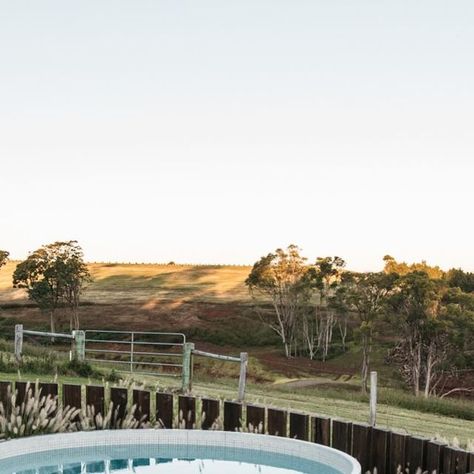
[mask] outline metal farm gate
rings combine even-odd
[[[183,356],[186,339],[185,334],[179,333],[124,331],[101,330],[85,330],[85,337],[84,360],[94,363],[107,364],[118,371],[158,376],[182,377],[183,369]]]

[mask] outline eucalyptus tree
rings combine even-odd
[[[26,289],[29,299],[37,303],[40,309],[49,314],[51,333],[56,331],[56,314],[59,307],[68,307],[70,311],[70,328],[79,329],[78,309],[80,296],[85,284],[90,280],[90,275],[83,258],[83,252],[77,241],[67,241],[65,242],[57,242],[43,246],[33,252],[23,261],[17,265],[13,275],[13,286]]]
[[[305,258],[300,255],[300,249],[294,245],[289,245],[286,250],[278,249],[274,252],[260,258],[254,265],[248,277],[245,282],[264,322],[274,331],[278,334],[284,347],[286,357],[288,358],[296,352],[297,330],[300,317],[307,308],[314,290],[314,272],[311,272]],[[264,306],[270,300],[273,310],[269,312],[264,311]]]
[[[0,268],[7,263],[9,255],[9,253],[8,251],[0,250]]]
[[[347,310],[356,314],[358,319],[359,324],[356,332],[359,336],[362,349],[362,356],[361,379],[363,393],[367,392],[370,367],[370,358],[372,350],[373,340],[377,324],[386,313],[388,301],[388,298],[392,292],[397,275],[380,272],[374,273],[359,273],[347,272],[342,275],[341,288],[339,292],[339,304],[343,304]]]
[[[336,256],[334,257],[321,257],[317,258],[316,262],[309,270],[310,279],[317,294],[317,301],[314,306],[314,310],[305,312],[302,319],[302,334],[303,338],[306,343],[309,355],[312,360],[319,351],[323,362],[327,358],[333,337],[333,330],[337,322],[337,316],[342,313],[336,311],[334,305],[330,304],[333,298],[333,295],[340,282],[345,263],[342,258]]]
[[[447,287],[443,281],[431,279],[425,271],[415,271],[400,277],[396,284],[397,290],[391,297],[391,305],[394,311],[393,318],[400,337],[398,345],[391,352],[391,359],[399,364],[402,375],[412,388],[416,396],[423,392],[425,398],[429,396],[433,389],[442,367],[452,353],[454,348],[451,342],[451,337],[460,320],[449,316],[448,309],[443,300]]]

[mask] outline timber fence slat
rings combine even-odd
[[[340,450],[347,453],[351,453],[352,431],[352,423],[339,420],[333,420],[332,427],[332,447]]]
[[[290,412],[289,417],[289,437],[302,440],[308,440],[309,426],[309,416],[301,413],[294,412]]]
[[[274,435],[283,437],[287,437],[287,412],[279,409],[269,408],[267,414],[267,421],[268,425],[267,430],[270,435]]]
[[[468,467],[468,459],[467,452],[456,448],[448,448],[452,450],[453,462],[452,466],[455,474],[466,474]]]
[[[220,417],[220,401],[216,399],[203,398],[201,401],[201,411],[202,429],[207,430],[211,429],[218,421]]]
[[[444,445],[441,443],[433,441],[427,442],[426,451],[426,468],[429,474],[435,473],[436,474],[440,474],[442,470],[442,458]]]
[[[178,403],[178,416],[180,427],[187,429],[191,429],[195,428],[196,416],[196,401],[195,397],[187,396],[179,396]]]
[[[63,384],[62,388],[62,392],[63,406],[77,409],[81,409],[82,393],[82,389],[81,385]]]
[[[93,408],[95,416],[99,414],[104,415],[105,413],[105,391],[103,386],[86,385],[86,406]]]
[[[241,428],[242,422],[242,404],[235,402],[230,402],[226,401],[224,404],[224,431],[237,431]]]
[[[443,457],[443,465],[442,470],[443,474],[454,474],[456,471],[456,463],[455,454],[453,449],[449,447],[444,448]]]
[[[133,403],[136,407],[134,416],[137,420],[141,421],[146,422],[150,421],[150,392],[145,390],[141,390],[133,389]]]
[[[25,399],[27,392],[27,387],[29,392],[30,391],[32,392],[30,393],[34,396],[36,387],[34,383],[25,382],[21,381],[17,381],[15,385],[16,390],[17,392],[16,405],[19,406],[22,404]]]
[[[385,474],[389,472],[388,463],[389,459],[390,433],[388,430],[376,428],[372,428],[371,445],[371,464],[370,466],[371,470],[377,469],[377,474]]]
[[[41,391],[41,395],[46,397],[49,395],[52,399],[57,398],[58,394],[58,384],[54,383],[39,383],[39,388]]]
[[[389,449],[389,473],[395,473],[399,470],[401,472],[405,472],[406,462],[406,447],[407,437],[404,433],[400,433],[390,432]]]
[[[247,429],[251,432],[256,432],[265,433],[265,406],[260,406],[248,404],[246,406],[246,425]]]
[[[420,469],[424,470],[425,466],[425,456],[426,450],[427,440],[419,437],[408,437],[407,441],[406,450],[406,457],[408,465],[408,474],[416,474],[417,470]],[[444,474],[451,474],[449,471]]]
[[[468,460],[469,458],[468,464],[469,462],[468,471],[466,472],[473,473],[474,473],[474,452],[470,452],[469,454],[468,452]]]
[[[114,426],[120,426],[121,421],[125,418],[128,400],[128,391],[126,388],[114,387],[110,389],[110,399],[112,403],[113,417],[113,422]]]
[[[459,474],[463,473],[468,472],[469,466],[469,453],[460,449],[454,448],[450,448],[446,447],[444,450],[443,463],[443,474]]]
[[[371,426],[364,424],[353,424],[352,431],[352,456],[359,460],[361,467],[363,473],[370,469],[370,452],[367,446],[370,446],[371,436]]]
[[[173,428],[173,395],[171,394],[158,392],[156,395],[156,418],[160,423],[162,427],[169,429]]]
[[[8,399],[10,398],[8,397],[12,395],[12,383],[10,382],[0,381],[0,403],[2,404],[6,414],[8,415],[10,410],[10,405]]]
[[[331,419],[326,417],[317,416],[312,418],[313,442],[320,444],[327,446],[331,446]]]

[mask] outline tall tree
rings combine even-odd
[[[9,252],[2,250],[0,250],[0,268],[4,265],[5,265],[7,261],[9,256]]]
[[[343,300],[348,312],[349,311],[353,312],[358,315],[359,325],[357,332],[359,336],[362,348],[362,363],[361,372],[362,388],[363,392],[367,392],[370,367],[370,357],[372,350],[373,339],[377,323],[385,313],[387,306],[387,299],[393,289],[393,284],[397,275],[382,273],[348,273],[342,274],[342,285],[339,294],[339,305]]]
[[[444,286],[441,281],[430,278],[426,272],[420,271],[415,271],[400,277],[396,284],[397,290],[392,294],[390,303],[394,311],[395,324],[401,336],[399,343],[391,353],[392,359],[399,363],[402,373],[411,386],[416,397],[423,392],[426,398],[430,393],[432,384],[437,369],[447,357],[449,346],[448,332],[449,326],[443,316],[444,311],[442,301]]]
[[[70,326],[77,329],[79,325],[77,310],[79,299],[83,286],[91,278],[83,259],[82,249],[75,240],[66,242],[57,242],[41,247],[30,254],[27,259],[18,264],[13,275],[13,286],[26,289],[30,299],[36,302],[42,311],[49,313],[51,333],[56,331],[56,311],[61,306],[69,306],[71,313]]]
[[[345,262],[342,258],[336,256],[334,257],[319,257],[314,265],[310,268],[308,273],[310,281],[314,282],[314,286],[317,291],[318,300],[314,307],[314,311],[309,311],[303,314],[302,323],[302,331],[303,338],[306,343],[310,358],[313,359],[317,352],[320,352],[322,360],[325,361],[328,355],[333,336],[333,329],[337,323],[336,316],[341,313],[335,311],[334,305],[329,304],[340,281]]]
[[[290,357],[295,349],[297,323],[300,316],[306,309],[311,296],[314,284],[305,258],[300,255],[300,249],[294,245],[290,245],[286,250],[280,249],[261,258],[254,265],[245,283],[257,305],[264,303],[266,298],[271,301],[274,311],[269,315],[261,313],[265,323],[280,336],[285,352],[286,357]]]
[[[449,270],[447,276],[447,281],[450,287],[456,288],[460,288],[463,292],[470,293],[474,293],[474,273],[470,272],[466,272],[461,269],[456,269],[452,268],[454,269]]]
[[[441,279],[445,277],[445,272],[438,266],[432,266],[428,265],[426,261],[417,262],[410,264],[403,262],[397,262],[391,255],[387,255],[383,257],[384,265],[384,272],[389,274],[391,273],[395,273],[402,276],[410,273],[417,272],[425,272],[430,278],[435,279]]]

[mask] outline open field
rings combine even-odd
[[[243,349],[251,355],[249,374],[248,399],[265,403],[359,421],[367,421],[368,403],[359,390],[360,348],[350,340],[348,352],[323,363],[305,358],[284,359],[276,336],[264,326],[254,312],[244,281],[251,267],[96,263],[89,266],[94,279],[85,292],[80,310],[81,324],[84,329],[110,329],[184,332],[197,348],[225,354],[237,354]],[[461,415],[474,409],[474,403],[467,401],[444,401],[438,405],[417,400],[404,390],[393,369],[384,363],[386,350],[382,344],[372,355],[373,367],[378,371],[381,388],[378,421],[380,425],[430,437],[439,435],[452,441],[456,436],[463,444],[474,437],[474,421]],[[48,318],[29,302],[24,291],[11,288],[11,278],[16,262],[9,262],[0,272],[0,336],[12,340],[14,323],[21,323],[31,329],[48,329]],[[233,399],[236,394],[237,366],[213,361],[208,363],[197,358],[194,390],[197,395],[218,396]],[[23,380],[51,380],[52,376],[33,372],[20,374]],[[91,379],[61,375],[60,380],[85,383]],[[143,376],[134,381],[151,386],[156,385],[156,380]],[[0,379],[6,380],[19,377],[16,373],[0,373]],[[68,330],[68,322],[65,316],[60,320],[59,329]],[[167,379],[157,383],[174,385]]]
[[[133,303],[139,302],[150,307],[162,300],[170,300],[174,301],[187,300],[206,302],[236,301],[249,303],[250,299],[244,281],[252,268],[245,266],[140,264],[93,263],[88,265],[94,281],[89,285],[83,296],[83,301],[102,304]],[[24,290],[11,288],[12,274],[18,262],[10,261],[0,272],[0,303],[15,302],[27,302]]]

